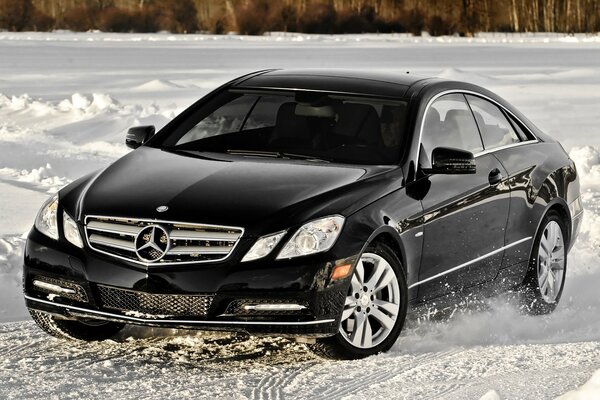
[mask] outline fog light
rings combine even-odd
[[[53,297],[59,297],[72,300],[79,302],[88,302],[88,297],[85,290],[81,285],[72,282],[46,277],[36,276],[32,278],[31,285],[39,292],[45,293],[51,296],[51,301]]]
[[[302,305],[296,304],[252,304],[248,305],[245,305],[244,308],[246,310],[261,311],[297,311],[305,309],[306,307]]]
[[[333,280],[337,280],[342,279],[350,275],[350,274],[352,270],[352,265],[350,264],[343,264],[345,265],[341,265],[335,266],[332,272],[331,279]]]
[[[60,294],[75,294],[76,292],[74,289],[66,288],[53,284],[50,283],[37,280],[32,281],[33,286],[37,287],[46,291],[55,293]]]

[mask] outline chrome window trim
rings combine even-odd
[[[489,149],[486,149],[473,155],[476,157],[510,148],[528,144],[538,143],[540,141],[537,137],[525,123],[504,106],[495,100],[483,94],[471,90],[459,89],[449,89],[436,94],[428,101],[421,120],[417,150],[416,165],[419,165],[423,131],[427,113],[432,104],[439,98],[448,94],[467,94],[480,97],[494,104],[504,111],[521,124],[524,129],[534,138],[529,140]],[[468,105],[468,99],[465,99]]]
[[[245,232],[244,228],[222,225],[218,225],[199,223],[186,222],[139,218],[132,217],[128,218],[124,217],[115,217],[89,214],[85,217],[84,222],[85,240],[88,247],[94,251],[100,253],[119,259],[148,267],[151,266],[164,266],[179,265],[200,264],[220,262],[228,260],[233,254],[236,248],[240,242]],[[227,256],[217,259],[192,261],[170,262],[146,262],[125,257],[105,251],[93,247],[89,240],[88,230],[87,228],[88,218],[111,219],[119,221],[136,221],[161,224],[160,223],[198,227],[199,226],[203,226],[211,228],[227,229],[240,231],[240,235]]]
[[[435,279],[456,271],[489,257],[509,248],[532,239],[534,237],[531,236],[524,238],[504,246],[486,254],[449,269],[445,271],[432,276],[421,281],[414,283],[407,288],[410,289]]]
[[[490,148],[492,149],[484,150],[482,151],[474,154],[474,158],[475,158],[492,153],[503,150],[526,145],[538,143],[538,141],[536,140],[526,140],[528,141],[523,141],[506,145]]]
[[[334,319],[329,319],[309,321],[295,322],[269,321],[225,321],[203,320],[185,320],[161,319],[156,315],[156,319],[142,318],[106,312],[57,303],[51,301],[39,299],[25,294],[25,299],[31,301],[63,308],[69,311],[80,312],[110,319],[150,324],[169,324],[192,325],[220,325],[229,326],[234,325],[238,326],[253,325],[259,325],[294,326],[300,326],[324,324],[334,322]],[[52,312],[40,310],[39,311],[52,314]]]

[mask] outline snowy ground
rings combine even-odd
[[[0,398],[78,398],[82,397],[149,398],[347,398],[500,398],[547,399],[581,388],[564,398],[599,398],[600,372],[600,341],[600,193],[600,36],[488,35],[475,39],[363,35],[338,36],[276,35],[269,37],[141,35],[0,32],[0,322]],[[501,299],[492,300],[485,311],[461,313],[448,322],[411,321],[390,353],[355,362],[328,362],[313,357],[299,345],[280,339],[262,339],[130,328],[114,341],[90,345],[66,343],[47,338],[28,320],[20,292],[21,245],[43,198],[84,173],[101,168],[125,153],[124,132],[130,125],[149,124],[160,126],[215,86],[247,71],[275,67],[339,67],[426,74],[473,81],[497,92],[517,106],[545,131],[558,138],[577,163],[582,177],[585,218],[579,242],[571,253],[562,304],[551,317],[528,318]]]

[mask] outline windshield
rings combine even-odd
[[[311,159],[316,161],[357,164],[396,164],[399,160],[406,119],[406,102],[335,95],[316,92],[243,92],[231,90],[220,94],[173,129],[170,135],[162,140],[162,149],[173,150],[226,153],[250,157],[269,157]]]

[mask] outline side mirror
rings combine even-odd
[[[126,137],[125,143],[130,149],[135,149],[139,147],[150,139],[155,133],[155,127],[150,125],[148,126],[143,126],[133,127],[128,130]]]
[[[463,150],[453,148],[441,147],[437,147],[432,152],[432,168],[425,171],[424,172],[431,174],[476,174],[476,166],[473,153]]]

